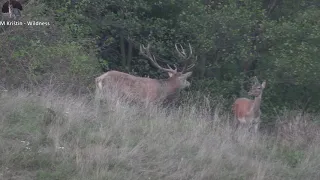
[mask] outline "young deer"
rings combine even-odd
[[[237,98],[232,107],[234,115],[234,124],[236,129],[238,128],[239,124],[245,125],[249,125],[250,128],[254,126],[254,132],[257,133],[259,127],[260,121],[260,116],[261,114],[260,107],[262,99],[262,95],[263,91],[266,86],[266,80],[265,82],[264,80],[262,84],[260,84],[256,77],[254,77],[255,83],[252,87],[250,91],[247,93],[251,96],[255,96],[255,99],[253,100],[245,98]]]

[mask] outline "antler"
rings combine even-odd
[[[175,74],[177,73],[177,68],[175,64],[174,67],[175,65],[175,69],[172,69],[168,64],[166,65],[170,68],[169,69],[161,67],[156,61],[155,57],[152,53],[151,55],[150,49],[150,45],[149,42],[146,48],[144,45],[140,45],[140,53],[144,56],[148,58],[155,67],[166,72],[169,72]]]
[[[182,73],[186,71],[188,71],[194,67],[195,65],[195,63],[190,64],[187,68],[187,64],[191,58],[193,53],[192,48],[192,47],[189,42],[189,45],[190,53],[188,57],[187,55],[184,48],[180,45],[182,44],[175,44],[175,47],[177,52],[180,57],[184,59],[185,63],[184,62],[184,66],[181,72]],[[176,46],[179,45],[181,50],[178,50],[180,49]],[[197,56],[196,59],[197,61]]]

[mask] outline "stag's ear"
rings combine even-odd
[[[174,74],[170,72],[168,72],[169,77],[172,77]]]
[[[188,72],[186,73],[181,75],[180,78],[182,79],[186,79],[192,75],[192,72]]]

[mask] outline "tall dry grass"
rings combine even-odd
[[[0,179],[66,179],[70,180],[135,179],[139,180],[148,179],[204,179],[268,179],[272,180],[281,179],[317,179],[320,175],[320,147],[319,128],[308,119],[317,118],[316,116],[305,115],[298,118],[298,113],[285,113],[279,116],[275,135],[261,133],[257,135],[253,135],[242,129],[234,134],[236,138],[232,138],[232,129],[228,123],[231,118],[230,112],[224,112],[216,102],[213,107],[205,100],[193,100],[173,109],[158,107],[140,108],[127,105],[116,100],[111,103],[116,108],[110,111],[109,107],[100,106],[98,110],[89,97],[80,97],[62,96],[51,92],[41,96],[21,91],[13,91],[1,95],[0,102]]]

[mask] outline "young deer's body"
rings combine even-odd
[[[148,103],[152,103],[161,102],[170,96],[175,94],[180,90],[190,86],[190,82],[187,81],[187,78],[191,76],[192,72],[186,72],[194,66],[194,64],[187,67],[185,64],[181,72],[178,72],[176,65],[174,70],[169,65],[168,68],[163,68],[156,62],[155,57],[151,54],[150,49],[149,43],[147,47],[140,45],[140,52],[143,56],[147,57],[154,66],[163,71],[168,73],[169,78],[165,79],[153,79],[146,77],[140,77],[131,75],[123,72],[115,71],[111,71],[107,72],[96,78],[96,98],[98,94],[99,100],[103,96],[115,98],[121,97],[132,102],[141,103],[145,104],[147,106]],[[180,46],[181,50],[180,52],[177,46],[175,46],[178,53],[185,61],[190,59],[192,54],[192,48],[189,43],[190,53],[188,57],[187,56],[184,49]]]
[[[263,89],[264,89],[266,85],[266,81],[265,80],[262,84],[258,83],[254,84],[249,92],[249,95],[251,95],[255,96],[255,99],[253,100],[245,98],[237,98],[233,105],[234,121],[235,128],[237,129],[240,124],[243,125],[249,126],[254,128],[254,130],[255,134],[258,130],[260,122],[260,118],[261,114],[260,105],[261,105]]]

